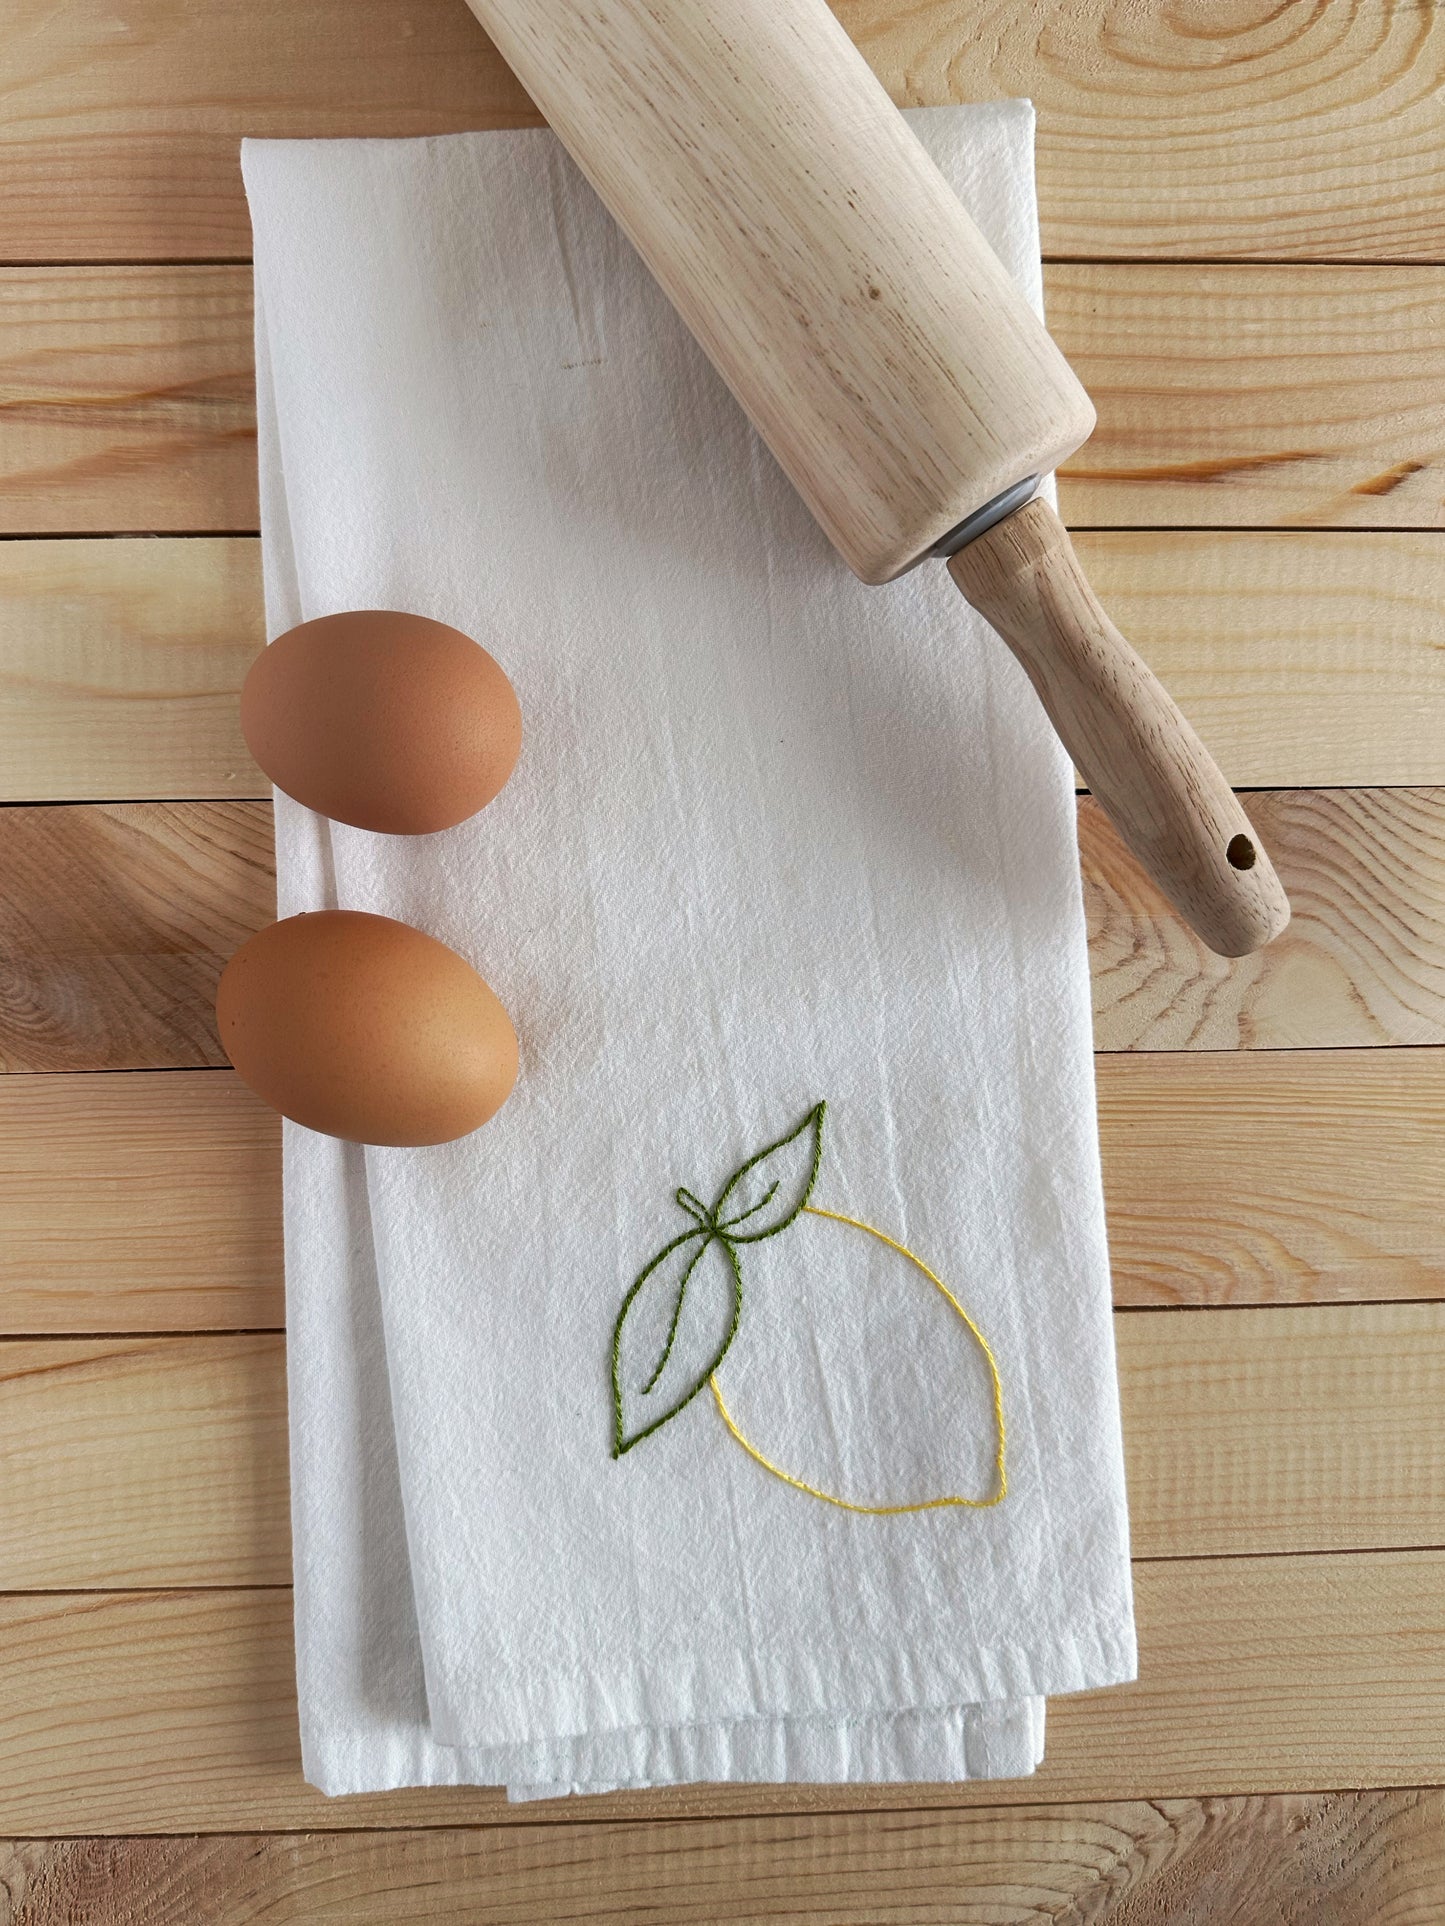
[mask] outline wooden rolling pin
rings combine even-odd
[[[1211,948],[1231,956],[1261,948],[1287,924],[1288,902],[1265,852],[1224,778],[1166,692],[1108,619],[1085,579],[1063,526],[1034,487],[1091,434],[1095,411],[1077,378],[823,0],[469,0],[470,5],[710,357],[846,562],[865,582],[885,582],[929,556],[944,557],[956,584],[1017,654],[1077,766],[1139,861]]]

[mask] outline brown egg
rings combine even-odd
[[[448,946],[402,922],[359,911],[325,911],[289,917],[258,932],[233,955],[220,980],[216,1009],[220,1041],[243,1080],[283,1115],[326,1134],[367,1144],[415,1146],[447,1142],[477,1129],[499,1109],[512,1089],[518,1066],[517,1038],[503,1005],[472,967]]]
[[[375,610],[333,614],[301,624],[279,637],[251,666],[241,694],[241,725],[247,744],[260,767],[276,786],[316,812],[360,828],[397,834],[425,834],[448,828],[470,817],[494,798],[509,778],[520,751],[522,723],[517,697],[504,671],[486,650],[456,629],[419,615]]]

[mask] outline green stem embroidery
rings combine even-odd
[[[761,1201],[736,1216],[724,1221],[721,1228],[728,1229],[754,1215],[771,1202],[780,1186],[775,1182]],[[775,1231],[769,1231],[764,1235],[774,1235]]]
[[[719,1222],[686,1187],[680,1187],[675,1194],[678,1204],[697,1220],[707,1234],[684,1273],[679,1285],[664,1347],[651,1376],[643,1387],[644,1395],[652,1393],[672,1353],[681,1318],[688,1285],[699,1260],[713,1238],[723,1237],[736,1225],[755,1215],[771,1203],[779,1188],[780,1180],[774,1182],[761,1200],[735,1217]],[[763,1235],[777,1234],[772,1229]]]

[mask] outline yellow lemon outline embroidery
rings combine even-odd
[[[860,1218],[805,1202],[802,1213],[827,1219],[868,1233],[905,1258],[936,1288],[962,1321],[981,1350],[989,1368],[998,1445],[995,1462],[996,1488],[992,1496],[980,1499],[951,1494],[915,1502],[887,1505],[868,1505],[837,1496],[794,1476],[768,1458],[740,1429],[725,1401],[714,1369],[707,1380],[721,1418],[731,1436],[760,1467],[785,1484],[813,1498],[846,1511],[867,1516],[896,1516],[946,1508],[991,1509],[1007,1497],[1006,1434],[1001,1378],[995,1355],[980,1328],[941,1278],[908,1247]]]
[[[793,1489],[839,1509],[867,1516],[894,1516],[946,1508],[990,1510],[1007,1496],[1006,1433],[1001,1376],[995,1355],[981,1329],[941,1278],[907,1246],[860,1218],[812,1204],[811,1197],[820,1171],[826,1102],[820,1100],[794,1128],[747,1159],[725,1183],[711,1207],[685,1185],[673,1193],[691,1226],[665,1243],[635,1277],[615,1318],[611,1349],[611,1384],[614,1420],[612,1456],[618,1459],[680,1415],[707,1384],[729,1435],[761,1468]],[[730,1413],[716,1376],[739,1329],[744,1291],[741,1251],[783,1233],[804,1212],[863,1231],[905,1258],[938,1290],[978,1345],[989,1367],[997,1441],[995,1491],[984,1499],[955,1494],[895,1505],[867,1505],[827,1492],[782,1469],[747,1438]],[[629,1423],[627,1407],[635,1400],[624,1391],[622,1347],[623,1332],[644,1288],[672,1295],[661,1353],[640,1391],[645,1399],[664,1378],[689,1302],[689,1288],[701,1261],[714,1243],[720,1247],[729,1269],[726,1330],[710,1339],[711,1359],[701,1370],[691,1369],[663,1395],[662,1408]],[[745,1196],[765,1185],[750,1204]]]

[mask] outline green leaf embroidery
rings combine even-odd
[[[791,1132],[757,1152],[732,1174],[710,1209],[686,1186],[679,1187],[674,1198],[694,1226],[666,1243],[643,1268],[627,1292],[614,1325],[611,1362],[614,1415],[613,1457],[619,1457],[684,1409],[716,1372],[736,1334],[743,1304],[739,1246],[772,1237],[792,1224],[805,1208],[816,1181],[822,1154],[822,1127],[826,1105],[820,1101]],[[654,1364],[635,1390],[624,1387],[624,1339],[650,1319],[655,1331],[660,1310],[667,1310],[665,1337]],[[691,1327],[693,1353],[702,1348],[708,1357],[705,1366],[668,1382],[679,1336]],[[725,1270],[714,1263],[706,1292],[696,1282],[709,1252],[716,1246],[726,1261]],[[708,1322],[724,1324],[720,1336],[707,1334]]]
[[[826,1105],[820,1101],[794,1130],[747,1161],[729,1180],[718,1197],[711,1214],[712,1222],[735,1243],[759,1242],[789,1227],[803,1210],[814,1188],[822,1156],[822,1126]],[[734,1228],[747,1221],[747,1231]]]
[[[619,1314],[613,1340],[614,1457],[619,1457],[682,1410],[701,1389],[723,1358],[736,1332],[741,1306],[741,1273],[730,1243],[704,1227],[683,1234],[662,1248],[633,1282]],[[645,1379],[636,1389],[624,1389],[624,1367],[632,1361],[626,1354],[624,1333],[637,1323],[655,1329],[662,1316],[668,1317],[666,1340],[648,1376],[646,1363],[631,1376]],[[699,1370],[668,1373],[680,1327],[690,1308],[691,1343],[684,1345],[682,1355],[703,1350],[707,1359]],[[705,1277],[699,1277],[709,1252],[716,1249]]]

